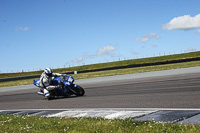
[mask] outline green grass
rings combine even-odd
[[[140,59],[136,59],[121,61],[107,63],[103,63],[90,65],[79,66],[75,67],[65,68],[56,69],[52,70],[55,72],[62,73],[72,72],[75,71],[90,70],[103,68],[119,66],[124,66],[136,64],[148,63],[164,61],[171,60],[185,59],[188,58],[200,57],[200,51],[196,52],[195,52],[180,54],[171,55],[156,57],[146,58]],[[42,71],[36,71],[34,72],[28,72],[14,73],[10,73],[0,74],[0,78],[16,77],[20,76],[37,75],[42,73]]]
[[[182,125],[178,124],[162,123],[153,122],[145,121],[146,122],[135,121],[129,118],[130,119],[116,119],[112,120],[101,118],[83,118],[53,117],[51,118],[38,116],[16,115],[0,115],[0,133],[11,132],[36,132],[40,133],[47,132],[55,133],[66,132],[79,132],[96,133],[100,133],[115,132],[113,133],[132,132],[140,133],[149,132],[163,133],[170,132],[182,133],[187,132],[185,133],[192,132],[190,133],[196,132],[200,132],[200,125]]]
[[[74,80],[80,79],[84,79],[98,77],[108,76],[119,75],[135,73],[140,73],[145,72],[156,71],[174,69],[191,67],[200,66],[200,61],[193,61],[191,62],[180,63],[161,65],[153,66],[141,67],[124,69],[110,70],[105,71],[91,72],[79,74],[79,73],[76,75],[72,74],[72,76],[76,79]],[[62,73],[67,72],[86,70],[89,70],[103,68],[118,66],[124,66],[133,64],[137,64],[154,62],[170,60],[175,60],[189,58],[200,57],[200,51],[196,52],[189,53],[173,55],[157,57],[148,58],[132,60],[121,61],[108,63],[104,63],[91,65],[87,65],[83,66],[68,68],[56,69],[52,71]],[[4,87],[22,85],[32,84],[33,80],[37,80],[39,78],[32,78],[34,79],[20,80],[14,81],[0,82],[0,87]],[[42,73],[44,71],[37,71],[35,72],[19,73],[9,74],[11,73],[5,74],[0,74],[0,78],[14,77],[21,76],[34,75],[38,75]]]

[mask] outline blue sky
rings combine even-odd
[[[129,59],[149,57],[167,54],[186,52],[200,51],[200,0],[0,0],[0,73],[27,71],[42,69],[46,67],[56,68],[98,63]]]

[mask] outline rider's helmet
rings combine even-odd
[[[45,72],[46,75],[51,76],[52,76],[52,70],[49,68],[45,68],[44,72]]]

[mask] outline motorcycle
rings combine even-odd
[[[48,96],[48,100],[50,100],[57,97],[69,96],[74,95],[79,96],[83,96],[85,94],[85,90],[80,86],[76,84],[74,84],[74,78],[70,75],[65,75],[67,76],[57,77],[53,80],[51,84],[56,86],[59,85],[59,88],[51,90],[49,90],[50,96],[49,98]],[[38,92],[39,95],[43,95],[44,97],[44,93],[43,90],[44,90],[40,85],[40,80],[33,80],[33,84],[38,87],[40,88],[40,92]]]

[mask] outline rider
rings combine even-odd
[[[56,85],[52,85],[52,81],[56,78],[55,77],[65,76],[67,74],[52,73],[52,70],[49,68],[45,68],[45,69],[40,78],[40,85],[43,89],[43,94],[44,92],[45,97],[49,97],[50,96],[49,91],[49,90],[53,90],[54,89],[59,88],[59,85],[55,86]]]

